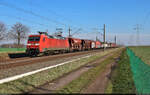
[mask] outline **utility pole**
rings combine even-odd
[[[138,23],[136,28],[137,32],[137,38],[136,42],[137,40],[137,45],[139,45],[139,28],[140,30],[139,25]]]
[[[117,39],[116,34],[114,40],[115,38],[115,45],[117,43]]]
[[[105,46],[106,41],[105,43],[105,23],[104,25],[104,30],[103,28],[104,32],[103,36],[104,46],[104,52],[106,47]]]
[[[140,43],[140,39],[139,36],[140,26],[138,23],[136,26],[137,27],[133,29],[135,29],[137,33],[136,41],[137,47]]]
[[[96,37],[96,41],[98,41],[97,35]]]
[[[71,30],[69,26],[69,39],[71,36]]]

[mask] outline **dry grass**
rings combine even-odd
[[[87,63],[103,56],[110,53],[110,52],[118,50],[119,49],[115,49],[113,50],[109,50],[103,53],[100,53],[94,56],[92,56],[89,58],[84,58],[78,61],[73,62],[66,64],[62,66],[57,67],[49,70],[44,71],[28,76],[11,82],[5,83],[0,85],[0,93],[3,94],[9,94],[24,93],[35,88],[36,87],[45,83],[53,80],[63,75],[64,74],[76,69],[82,66],[83,65],[87,64]]]
[[[114,62],[114,57],[118,56],[118,52],[114,52],[114,55],[107,58],[97,66],[93,68],[88,70],[88,71],[84,73],[78,78],[74,80],[70,83],[65,86],[57,92],[55,93],[64,93],[62,94],[66,93],[64,94],[75,93],[80,93],[82,90],[87,89],[85,88],[97,78],[97,76],[104,71],[106,66],[111,63]]]
[[[150,46],[140,46],[136,47],[128,47],[131,48],[136,55],[137,56],[140,58],[146,63],[150,65]]]

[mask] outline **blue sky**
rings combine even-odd
[[[0,21],[2,21],[6,24],[10,26],[17,22],[21,22],[26,25],[30,27],[31,31],[34,35],[34,33],[39,30],[44,31],[48,29],[50,34],[55,32],[56,27],[60,27],[64,29],[64,35],[67,36],[67,30],[70,25],[72,29],[72,32],[75,32],[78,28],[82,28],[84,30],[74,36],[76,37],[87,38],[91,39],[95,39],[95,36],[101,34],[95,33],[97,31],[92,28],[97,28],[99,32],[102,32],[103,24],[106,24],[107,40],[108,41],[113,41],[113,37],[117,34],[118,42],[119,44],[123,44],[127,45],[131,44],[135,45],[136,43],[136,32],[134,29],[136,26],[136,24],[141,24],[140,35],[140,42],[143,46],[144,45],[150,44],[150,32],[149,34],[150,26],[150,0],[0,0]],[[18,8],[24,9],[26,11],[31,11],[43,17],[49,18],[46,20],[37,16],[34,16],[30,14],[17,10],[14,6]],[[100,37],[98,38],[102,40],[102,36],[98,36]],[[65,26],[61,24],[60,23],[66,24],[65,25]],[[132,39],[132,43],[130,42]],[[5,4],[7,5],[2,5]],[[17,19],[20,18],[22,19]]]

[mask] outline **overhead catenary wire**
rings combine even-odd
[[[39,26],[49,27],[47,26],[49,25],[47,25],[33,21],[19,17],[11,15],[2,15],[0,16],[8,17],[12,16],[11,17],[20,21],[29,22],[27,23],[32,23],[32,25],[27,27],[31,28],[32,26],[33,29],[37,29],[38,31]],[[6,25],[11,27],[13,25]],[[38,25],[38,26],[37,27],[37,25]],[[31,33],[32,33],[32,32],[31,31]]]
[[[81,28],[80,28],[71,35],[73,36],[78,33],[83,29]]]
[[[12,4],[5,2],[0,2],[0,5],[3,6],[10,8],[12,8],[20,12],[32,15],[33,16],[37,17],[46,21],[48,21],[58,24],[62,25],[66,27],[69,26],[69,25],[63,23],[55,20],[53,19],[51,19],[47,17],[41,15],[32,11],[27,10],[23,8],[18,7]],[[32,21],[26,20],[22,18],[18,17],[14,17],[24,21],[34,22]],[[73,29],[71,30],[77,29],[79,28],[75,27],[74,27],[70,25],[70,27]],[[39,25],[46,26],[40,23],[37,24]],[[75,34],[75,33],[76,32],[72,33]],[[56,13],[55,12],[55,14],[56,14]],[[58,14],[57,13],[57,15],[58,15]]]
[[[47,13],[51,13],[50,12],[54,15],[65,20],[69,22],[73,22],[71,20],[64,16],[59,13],[56,12],[50,9],[47,8],[49,7],[41,6],[39,5],[41,4],[36,3],[36,5],[34,1],[34,5],[31,1],[28,3],[33,4],[30,6],[34,7],[33,6],[37,8],[41,7],[42,8],[46,8],[44,10],[48,11],[47,12]],[[71,25],[71,27],[72,27],[72,26]]]
[[[55,20],[53,20],[44,16],[38,14],[28,10],[26,10],[22,8],[20,8],[12,4],[4,2],[0,2],[0,5],[4,6],[15,9],[15,10],[25,13],[29,14],[33,16],[38,17],[46,21],[49,21],[54,23],[63,25],[64,26],[68,26],[66,24],[59,22]]]
[[[16,6],[12,4],[4,2],[0,2],[0,5],[7,7],[12,8],[18,11],[29,14],[36,17],[43,19],[43,20],[52,22],[58,24],[63,25],[65,27],[69,26],[69,25],[67,25],[58,21],[51,19],[47,17],[43,16],[31,11],[27,10],[24,9]],[[70,27],[72,27],[72,29],[79,29],[77,27],[73,27],[73,26],[70,25]],[[56,13],[55,12],[55,14],[56,14]],[[58,14],[57,13],[57,15],[58,15]]]
[[[48,25],[44,24],[34,21],[26,19],[25,19],[21,17],[10,15],[6,14],[8,15],[3,15],[5,14],[1,15],[1,16],[10,17],[20,20],[34,24],[41,25],[39,26],[50,27]]]
[[[54,15],[60,18],[62,18],[68,22],[74,23],[72,22],[73,21],[69,19],[62,15],[61,14],[49,9],[48,9],[46,6],[44,10],[47,10],[47,13],[51,13],[50,12]],[[81,28],[77,28],[77,25],[71,25],[67,26],[69,27],[73,30],[71,31],[77,30],[73,33],[73,35],[77,33],[75,32],[77,31]],[[40,4],[36,3],[36,5],[34,2],[34,4],[31,2],[28,3],[32,4],[32,8],[33,6],[37,8],[40,6]],[[43,8],[45,6],[41,6]]]

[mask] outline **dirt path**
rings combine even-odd
[[[82,93],[86,94],[84,93],[89,94],[97,94],[104,93],[106,87],[108,83],[108,79],[109,81],[108,76],[110,74],[111,70],[111,65],[113,64],[108,64],[103,72],[101,73],[100,74],[93,83],[89,85],[86,89],[81,92]]]
[[[109,79],[111,75],[111,73],[114,68],[117,64],[117,62],[118,62],[120,58],[119,57],[121,53],[121,51],[120,51],[118,56],[114,57],[115,61],[115,62],[112,63],[107,65],[104,70],[104,71],[100,73],[98,77],[85,89],[82,91],[80,92],[83,94],[104,94],[105,92],[105,90],[108,85]]]
[[[80,68],[69,73],[61,77],[60,77],[57,79],[53,81],[40,86],[40,87],[35,88],[34,90],[29,92],[29,94],[32,93],[30,94],[35,94],[39,93],[37,94],[53,93],[58,89],[62,88],[63,87],[72,81],[77,78],[82,74],[90,69],[94,67],[98,64],[103,61],[107,58],[113,55],[111,54],[109,54],[105,56],[100,58],[100,59],[94,61],[85,65],[85,66],[80,67]]]

